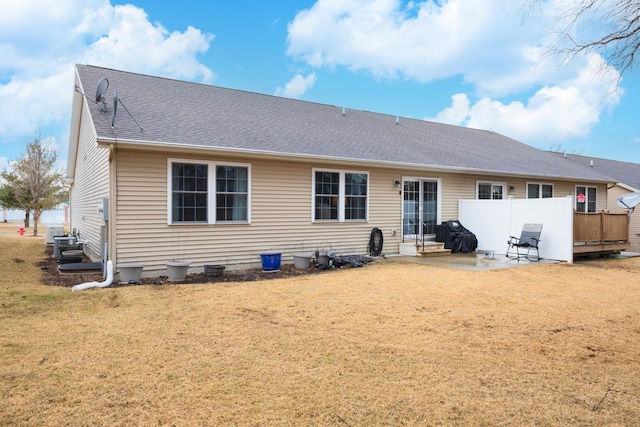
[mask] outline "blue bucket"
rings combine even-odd
[[[281,261],[281,253],[266,253],[260,255],[262,264],[263,271],[277,271],[280,269]]]

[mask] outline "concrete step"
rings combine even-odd
[[[444,248],[444,242],[425,242],[424,245],[421,243],[416,244],[417,255],[421,257],[446,256],[451,254],[451,250]]]
[[[451,255],[451,250],[442,248],[443,249],[436,250],[422,251],[418,251],[418,256],[423,257],[429,257],[446,256]]]
[[[423,257],[434,256],[443,256],[451,254],[451,249],[444,249],[444,243],[442,242],[427,241],[423,243],[415,241],[411,242],[400,243],[400,255],[406,255]]]
[[[442,242],[427,241],[423,243],[421,242],[417,242],[416,245],[416,250],[419,252],[435,252],[440,251],[444,249],[444,243]]]

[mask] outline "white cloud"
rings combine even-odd
[[[605,64],[600,56],[593,54],[588,59],[576,77],[556,86],[544,86],[525,102],[514,101],[506,104],[487,97],[481,98],[473,106],[465,93],[452,96],[452,106],[443,110],[433,120],[452,124],[492,130],[534,145],[576,137],[584,137],[588,135],[592,127],[598,123],[600,113],[605,109],[615,106],[618,102],[621,94],[615,91],[615,81],[619,75],[614,68]]]
[[[553,0],[536,3],[538,8],[528,17],[523,3],[510,0],[457,0],[410,2],[406,3],[399,0],[355,0],[346,2],[338,0],[318,0],[311,8],[301,11],[289,25],[288,54],[316,68],[343,67],[352,71],[369,73],[375,78],[413,80],[424,84],[454,77],[462,78],[472,89],[472,93],[454,95],[453,104],[435,118],[450,123],[493,129],[524,141],[557,140],[573,137],[585,137],[598,121],[601,113],[619,102],[620,95],[615,87],[619,74],[598,56],[577,55],[574,61],[563,63],[564,58],[546,54],[555,39],[553,30],[567,24],[554,19],[568,0]],[[482,98],[472,104],[470,98]],[[513,101],[519,98],[527,101]]]
[[[452,101],[452,106],[446,108],[439,113],[433,120],[439,122],[456,125],[463,125],[468,121],[471,104],[467,94],[460,94],[456,94],[451,97]]]
[[[0,55],[3,59],[0,63],[0,137],[5,141],[30,140],[23,135],[31,135],[40,128],[57,127],[60,134],[54,137],[66,145],[62,137],[67,131],[73,87],[73,64],[82,63],[210,83],[214,77],[213,72],[197,60],[197,55],[206,51],[214,36],[191,27],[183,31],[170,32],[159,24],[151,23],[143,10],[131,5],[112,6],[109,0],[58,0],[54,8],[47,0],[28,0],[18,1],[0,0]]]
[[[290,98],[294,98],[298,99],[308,90],[315,84],[316,78],[316,73],[311,73],[305,77],[300,74],[298,74],[291,79],[285,86],[284,88],[278,87],[275,93],[277,96],[281,96]]]
[[[86,48],[82,55],[82,60],[91,64],[177,78],[193,80],[194,79],[209,83],[213,80],[213,72],[197,61],[196,55],[206,51],[213,36],[204,34],[199,30],[190,26],[183,33],[175,31],[170,33],[160,25],[149,22],[147,14],[143,10],[131,5],[115,6],[109,31]]]
[[[354,71],[367,71],[379,78],[392,78],[403,77],[426,82],[457,75],[461,75],[480,90],[493,94],[509,92],[541,79],[548,70],[548,64],[541,64],[541,54],[533,44],[542,32],[540,24],[527,21],[525,26],[521,20],[522,6],[517,2],[506,0],[486,0],[481,2],[470,0],[452,0],[436,3],[432,1],[412,2],[404,6],[399,0],[352,1],[318,0],[312,8],[299,12],[288,28],[288,54],[315,67],[333,67],[342,66]],[[511,78],[502,79],[506,74]]]

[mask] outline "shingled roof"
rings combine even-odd
[[[602,174],[609,176],[611,181],[617,183],[628,186],[630,191],[640,191],[640,164],[606,159],[572,154],[554,153],[557,156],[561,156],[567,161],[579,164],[584,167],[588,167]]]
[[[347,160],[353,163],[414,167],[436,170],[451,170],[463,172],[515,175],[559,179],[610,182],[608,177],[591,168],[567,161],[549,152],[537,149],[494,132],[455,126],[285,98],[86,65],[76,65],[79,89],[93,99],[98,82],[106,77],[110,84],[106,94],[110,112],[101,112],[101,105],[88,103],[99,142],[117,141],[119,145],[179,147],[183,149],[207,149],[231,152],[306,158]],[[111,101],[115,89],[123,103],[118,107],[114,128],[111,127]]]

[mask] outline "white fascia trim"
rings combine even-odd
[[[126,140],[102,137],[98,139],[98,145],[104,145],[115,144],[128,148],[151,151],[164,151],[171,149],[196,153],[218,153],[231,156],[248,156],[262,158],[285,159],[296,161],[320,161],[352,165],[357,164],[365,166],[384,168],[425,170],[480,175],[478,174],[509,177],[526,177],[538,179],[550,179],[559,181],[605,183],[610,183],[610,180],[592,179],[581,177],[560,177],[541,174],[526,174],[514,172],[490,170],[462,167],[399,162],[395,161],[361,159],[331,156],[321,156],[317,155],[282,153],[270,151],[247,149],[225,148],[196,145],[137,140]]]

